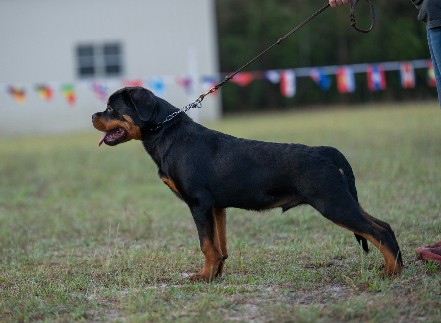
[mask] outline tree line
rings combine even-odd
[[[251,65],[248,70],[284,69],[298,67],[353,64],[430,58],[424,25],[416,20],[417,11],[410,1],[396,0],[374,1],[376,16],[376,26],[369,34],[360,34],[350,27],[349,10],[347,6],[328,9],[283,43],[277,46]],[[235,70],[326,4],[326,0],[216,0],[217,11],[220,67],[222,72],[230,72]],[[366,88],[366,80],[364,75],[356,75],[357,89],[354,93],[342,96],[334,89],[324,93],[308,78],[299,78],[296,96],[290,99],[281,97],[278,86],[262,81],[255,81],[245,88],[230,84],[223,87],[224,110],[231,111],[279,108],[290,106],[302,106],[314,104],[363,102],[375,100],[399,100],[434,97],[435,89],[425,86],[425,71],[416,70],[417,86],[412,90],[401,90],[398,77],[387,76],[388,90],[378,93],[369,93]],[[370,11],[368,3],[361,0],[356,12],[357,24],[368,27],[370,23]]]

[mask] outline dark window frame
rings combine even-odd
[[[81,79],[107,77],[118,77],[122,76],[124,71],[123,66],[123,47],[121,42],[115,42],[95,43],[86,43],[78,44],[75,51],[77,64],[76,71],[77,77]]]

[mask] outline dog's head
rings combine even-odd
[[[98,130],[104,132],[99,142],[99,147],[103,142],[111,147],[133,139],[142,140],[142,129],[145,125],[154,127],[157,113],[157,98],[147,89],[140,87],[128,87],[117,91],[111,95],[108,101],[106,110],[93,114],[92,119],[93,126]]]

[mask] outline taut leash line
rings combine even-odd
[[[327,4],[316,12],[290,31],[268,47],[241,67],[231,74],[226,76],[222,81],[213,87],[205,93],[200,95],[196,101],[201,102],[204,98],[206,96],[216,91],[222,86],[229,81],[236,75],[255,61],[265,54],[274,47],[280,44],[293,34],[303,27],[312,20],[331,6]]]
[[[324,6],[280,38],[256,56],[250,60],[241,67],[231,74],[227,75],[223,80],[198,97],[195,101],[167,116],[165,120],[157,124],[155,128],[150,130],[155,131],[162,127],[162,125],[170,121],[181,113],[184,113],[193,108],[202,108],[202,100],[208,95],[216,91],[235,76],[274,47],[280,44],[315,18],[330,7],[329,3]],[[359,0],[351,0],[350,17],[350,25],[357,31],[363,33],[367,33],[371,31],[375,24],[375,12],[371,0],[365,0],[369,3],[371,11],[371,26],[367,29],[362,29],[357,27],[356,24],[355,11],[358,4]]]

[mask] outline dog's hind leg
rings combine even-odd
[[[403,263],[402,262],[401,253],[393,232],[388,224],[371,216],[361,209],[358,204],[347,192],[337,191],[310,203],[314,207],[324,216],[338,225],[343,227],[351,231],[355,234],[371,242],[383,255],[385,263],[385,270],[388,275],[399,274],[401,273]]]
[[[365,253],[368,253],[369,251],[368,242],[367,244],[367,239],[361,236],[356,233],[354,233],[354,235],[357,241],[362,247]]]
[[[333,148],[332,153],[333,161],[346,182],[348,190],[353,199],[358,203],[358,196],[356,187],[355,182],[355,177],[353,173],[352,169],[349,163],[345,157],[337,150]],[[369,251],[367,239],[361,236],[354,232],[355,237],[357,241],[362,247],[365,253],[368,253]]]
[[[393,240],[390,234],[382,228],[376,227],[371,222],[371,228],[368,229],[367,232],[358,232],[358,234],[362,236],[371,242],[382,253],[385,260],[385,270],[386,274],[391,275],[400,274],[403,266],[401,253],[397,244]],[[354,229],[347,228],[352,231]]]
[[[388,223],[378,219],[372,216],[365,211],[361,208],[360,207],[361,212],[365,217],[379,226],[388,232],[391,237],[392,242],[395,246],[398,251],[397,258],[398,263],[402,266],[403,266],[402,254],[401,253],[398,243],[396,239],[395,234],[391,227]]]
[[[340,215],[335,223],[353,232],[356,236],[360,236],[369,241],[382,253],[385,261],[385,270],[388,275],[400,274],[403,266],[401,252],[392,230],[389,230],[373,221],[371,216],[367,217],[365,212],[360,211],[355,212],[351,215],[352,219],[348,219],[346,216],[342,217]],[[354,217],[359,219],[356,221],[353,220]],[[387,224],[389,228],[391,227]]]
[[[353,174],[352,170],[348,162],[346,161],[345,171],[341,169],[340,171],[343,176],[346,180],[348,187],[348,191],[353,198],[358,204],[358,197],[356,188],[355,183],[355,178]],[[399,250],[398,244],[396,240],[395,235],[389,224],[374,217],[370,215],[366,212],[360,207],[362,214],[371,221],[375,223],[384,229],[387,230],[392,237],[395,244]],[[366,238],[354,232],[357,242],[362,245],[363,249],[366,253],[370,251],[369,250]],[[401,252],[399,256],[401,262]]]

